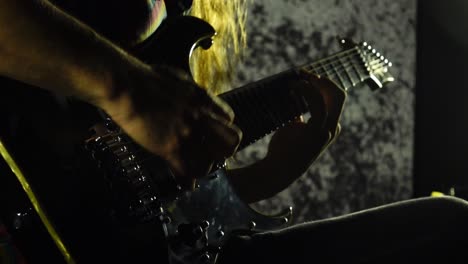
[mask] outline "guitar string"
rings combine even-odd
[[[341,63],[340,59],[346,59],[350,57],[354,57],[355,55],[359,55],[360,63],[366,59],[361,57],[362,55],[363,57],[363,52],[360,48],[356,47],[339,53],[337,53],[331,56],[317,61],[309,65],[321,65],[318,67],[335,67],[335,62]],[[383,56],[377,56],[377,54],[381,54],[376,52],[377,53],[372,53],[371,56],[375,57],[372,61],[368,66],[374,66],[376,65],[372,63],[379,62],[383,62],[383,64],[388,64],[389,62],[385,62],[381,57]],[[331,59],[338,57],[338,60],[333,60]],[[346,57],[342,55],[347,54]],[[323,63],[323,62],[327,62],[328,63]]]
[[[341,73],[341,72],[349,70],[349,63],[351,63],[351,66],[364,66],[362,59],[358,50],[356,53],[343,57],[339,60],[333,61],[328,62],[330,63],[324,64],[315,63],[302,67],[307,68],[316,68],[324,70],[322,71],[327,71],[327,67],[331,68],[331,72],[336,70]],[[370,61],[365,69],[369,68],[374,70],[378,70],[382,69],[386,67],[391,67],[388,62],[386,62],[379,58]],[[338,67],[334,64],[339,63]],[[341,60],[343,60],[347,60],[344,63]],[[360,57],[356,58],[356,56],[357,55]]]
[[[130,155],[134,154],[135,156],[139,158],[140,159],[134,159],[133,161],[137,164],[142,165],[152,159],[158,158],[157,157],[157,156],[153,154],[149,153],[149,151],[142,147],[138,144],[130,139],[128,140],[124,140],[119,143],[111,145],[114,147],[119,147],[127,145],[131,145],[133,149],[128,151],[129,156]],[[118,132],[113,135],[115,136],[128,135],[124,132]],[[142,156],[141,153],[145,153]],[[333,75],[335,74],[330,74]]]
[[[147,158],[158,158],[158,156],[150,153],[149,151],[135,142],[130,138],[126,139],[123,139],[119,140],[119,143],[114,143],[110,145],[105,144],[109,147],[113,147],[117,148],[125,146],[131,146],[132,148],[133,149],[124,150],[120,150],[122,152],[129,155],[134,155],[141,158],[143,156],[139,153],[143,153],[149,157]],[[123,136],[128,137],[128,136],[125,132],[121,131],[119,132],[115,132],[111,134],[115,137],[118,137]],[[139,163],[143,160],[139,160],[135,159],[136,160],[130,160]],[[119,149],[116,149],[116,151],[119,151]]]
[[[364,76],[361,76],[361,71],[357,70],[353,61],[347,63],[340,63],[345,66],[336,67],[332,69],[327,69],[322,66],[312,66],[304,67],[306,70],[311,71],[319,75],[323,75],[331,78],[336,77],[344,86],[346,82],[352,84],[352,82],[347,81],[343,81],[340,79],[347,79],[341,75],[344,71],[347,77],[352,80],[351,74],[348,72],[352,71],[356,71],[355,75],[359,78],[359,82],[361,82],[369,77],[369,71],[366,67]],[[376,60],[369,63],[369,67],[371,71],[376,71],[381,70],[389,66],[385,62],[381,62]]]
[[[342,59],[346,59],[346,62],[340,62],[340,63],[339,67],[336,67],[332,62],[326,65],[317,65],[315,64],[304,67],[306,70],[311,71],[319,75],[322,75],[331,77],[336,75],[336,76],[340,77],[340,74],[344,72],[351,78],[352,77],[348,74],[350,70],[354,70],[358,73],[355,74],[359,77],[360,80],[363,79],[359,70],[357,70],[355,62],[357,61],[358,62],[357,66],[359,67],[360,65],[359,61],[354,58],[353,57],[356,55],[352,55],[352,59],[348,57]],[[330,64],[332,68],[328,69],[327,70],[327,66],[330,67]],[[368,76],[364,76],[365,79]]]
[[[351,53],[351,56],[356,55],[361,55],[364,53],[363,49],[358,46],[353,47],[355,48],[348,49],[341,52],[339,52],[328,57],[316,61],[312,64],[322,64],[328,66],[330,65],[328,64],[323,64],[322,62],[330,61],[334,58],[342,56],[343,59],[349,55],[344,56],[342,55]],[[375,57],[379,57],[380,59],[380,56],[376,56],[377,52],[373,53]],[[379,55],[381,54],[379,53],[378,53]]]
[[[318,74],[324,73],[330,77],[338,75],[341,72],[348,70],[354,66],[348,67],[350,62],[352,64],[354,63],[352,57],[359,54],[359,52],[355,52],[355,54],[349,55],[341,58],[343,59],[345,58],[352,61],[345,63],[340,62],[340,67],[336,68],[333,64],[333,62],[316,67],[311,66],[303,68],[308,68],[314,71]],[[145,149],[131,140],[127,140],[120,142],[122,143],[113,144],[113,147],[119,147],[130,144],[135,148],[128,154],[130,155],[132,154],[137,155],[141,158],[133,161],[141,165],[149,160],[156,158],[158,157],[150,153]],[[384,62],[380,60],[375,60],[368,64],[374,67],[379,67],[373,70],[379,70],[389,66]],[[335,68],[332,73],[327,73],[327,71],[324,67],[324,65],[331,65]],[[117,132],[113,136],[128,135],[124,132]],[[139,154],[144,151],[146,157]],[[351,51],[347,53],[352,53]]]
[[[338,53],[329,57],[315,62],[306,66],[302,66],[298,68],[302,68],[314,70],[318,74],[324,74],[330,76],[334,76],[340,74],[344,72],[348,73],[348,71],[353,69],[353,67],[358,66],[365,66],[364,62],[365,58],[362,58],[362,51],[358,48],[353,48],[353,49]],[[388,61],[386,62],[376,55],[372,54],[375,58],[369,62],[365,69],[366,72],[370,71],[367,68],[370,68],[370,70],[379,70],[390,66]],[[329,75],[327,67],[329,67],[332,72]],[[340,58],[337,60],[330,60],[336,57]],[[341,62],[346,59],[345,63]],[[338,67],[334,64],[339,64]],[[342,55],[347,54],[346,57]],[[322,62],[329,61],[326,63]]]
[[[132,155],[135,157],[133,160],[129,160],[136,166],[139,166],[139,168],[154,159],[161,158],[156,155],[152,154],[145,149],[141,146],[129,138],[128,140],[124,140],[120,145],[126,144],[133,147],[128,153],[128,155]],[[329,77],[337,75],[344,70],[347,71],[349,67],[340,61],[340,66],[344,69],[337,70],[337,68],[331,63],[332,66],[335,67],[333,74],[328,74],[326,69],[323,67],[319,67],[317,73],[320,74],[320,70],[321,68],[323,73],[324,71]],[[386,67],[388,63],[383,63],[377,60],[369,63],[373,67],[377,66],[378,69]],[[128,175],[127,177],[132,178],[137,178],[143,176],[145,176],[145,172],[138,169],[136,176],[132,176]],[[351,63],[351,68],[353,68],[355,58],[348,56],[347,60],[350,60],[349,63]],[[116,133],[119,135],[125,135],[128,137],[123,131]],[[314,67],[309,67],[311,68],[315,71]],[[114,144],[118,147],[120,144]],[[122,169],[127,169],[122,166]],[[351,59],[348,58],[351,57]],[[365,77],[368,78],[368,76]]]
[[[384,63],[378,63],[373,65],[379,66],[378,70],[379,69],[382,69],[387,65]],[[325,73],[325,70],[320,71],[320,69],[316,70],[311,68],[311,69],[319,74],[324,73]],[[333,76],[337,75],[337,72],[333,71],[333,72],[329,74],[325,74],[328,76]],[[120,143],[122,144],[113,144],[114,147],[118,147],[123,145],[127,143],[125,142]],[[124,132],[119,132],[115,134],[115,136],[126,135]],[[343,69],[341,69],[336,71],[338,71],[338,73],[343,71]],[[384,67],[379,67],[382,66]],[[349,69],[351,68],[346,68]],[[366,77],[368,77],[367,75]]]
[[[332,69],[325,69],[325,67],[319,66],[318,67],[310,66],[308,68],[313,70],[319,73],[324,73],[329,76],[331,75],[335,75],[340,74],[344,72],[349,72],[347,71],[352,70],[355,65],[353,61],[349,62],[352,64],[351,67],[347,67],[350,66],[349,63],[341,63],[346,65],[344,66],[336,67]],[[368,68],[372,71],[376,71],[384,69],[389,67],[391,67],[387,65],[387,63],[376,60],[370,62],[368,67],[365,70],[367,75],[369,72]],[[328,71],[332,71],[329,74]],[[367,77],[369,76],[364,76]]]
[[[347,57],[350,55],[343,56],[345,54],[351,54],[351,56],[353,56],[357,54],[360,54],[359,49],[360,48],[355,47],[355,48],[350,49],[340,52],[337,53],[330,56],[316,61],[311,64],[318,64],[329,65],[329,63],[325,64],[321,63],[324,62],[330,61],[335,58],[341,56],[343,57],[341,58]]]

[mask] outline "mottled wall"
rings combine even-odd
[[[415,34],[416,0],[254,0],[251,6],[248,25],[249,45],[248,57],[239,74],[239,85],[276,73],[294,66],[310,62],[340,50],[335,38],[337,35],[350,37],[356,41],[368,41],[393,62],[392,72],[397,80],[384,89],[374,92],[364,86],[349,92],[347,104],[342,119],[342,133],[336,142],[308,171],[303,177],[285,191],[273,198],[255,205],[260,210],[273,211],[292,204],[295,210],[295,222],[329,217],[408,198],[412,196],[412,166],[413,144],[415,65]],[[241,164],[249,162],[264,155],[266,139],[237,155]]]

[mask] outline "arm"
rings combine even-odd
[[[128,68],[144,68],[148,66],[124,53],[125,52],[102,37],[90,28],[57,8],[48,2],[40,0],[2,0],[0,4],[0,53],[0,74],[52,91],[76,96],[99,105],[104,103],[118,92],[112,82]]]
[[[240,139],[240,132],[232,125],[233,119],[232,111],[224,104],[197,86],[188,78],[176,72],[169,71],[159,72],[130,55],[98,34],[90,28],[57,8],[45,0],[1,0],[0,7],[0,74],[51,91],[78,97],[103,109],[137,142],[152,152],[166,159],[179,177],[181,183],[189,187],[194,177],[201,177],[208,171],[213,161],[232,155]],[[202,143],[208,150],[202,155],[188,158],[199,151],[202,141],[198,136],[204,134],[210,135],[209,142]]]
[[[321,128],[317,126],[311,128],[312,123],[308,124],[299,121],[278,131],[271,141],[269,147],[269,152],[265,158],[249,166],[228,171],[229,178],[232,185],[240,197],[247,203],[251,203],[270,198],[285,189],[303,175],[315,160],[319,157],[332,141],[331,136],[326,129]]]

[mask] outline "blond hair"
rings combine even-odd
[[[246,0],[194,0],[191,11],[191,15],[201,18],[211,24],[217,32],[213,46],[207,50],[197,49],[194,53],[191,62],[191,66],[195,81],[202,87],[206,88],[213,93],[219,93],[228,89],[235,74],[238,62],[241,57],[242,51],[246,45],[246,34],[245,30],[246,10]]]

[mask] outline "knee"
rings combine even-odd
[[[468,221],[468,202],[465,200],[460,198],[449,196],[443,196],[441,197],[435,197],[427,198],[428,206],[433,210],[434,214],[438,214],[442,217],[453,217],[464,221]]]

